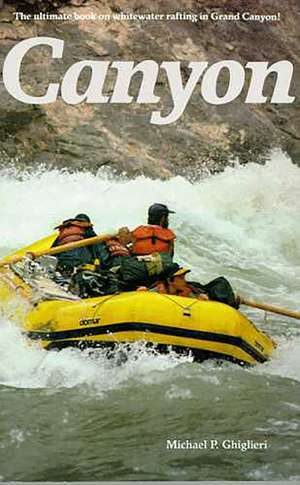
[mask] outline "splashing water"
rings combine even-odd
[[[177,235],[176,260],[192,268],[195,279],[205,282],[221,274],[228,277],[235,288],[245,294],[261,300],[297,309],[300,293],[299,249],[300,225],[295,223],[300,210],[298,192],[300,177],[300,170],[281,153],[276,153],[266,165],[249,164],[242,167],[228,168],[222,173],[207,178],[196,184],[192,184],[181,177],[176,177],[168,181],[151,180],[143,177],[132,180],[113,181],[109,175],[101,171],[96,175],[81,172],[73,174],[57,170],[18,174],[11,170],[3,170],[1,175],[0,192],[2,232],[3,236],[0,251],[3,255],[49,234],[60,221],[81,212],[89,213],[98,234],[126,225],[132,228],[145,221],[148,206],[156,201],[166,203],[177,212],[170,221]],[[292,333],[298,333],[297,323],[283,317],[269,317],[268,329],[272,334],[288,336]],[[247,313],[256,321],[262,321],[262,311],[251,310]],[[279,344],[279,354],[290,354],[286,349],[290,342]],[[3,335],[5,341],[11,341],[10,336]],[[69,365],[73,370],[73,361]]]
[[[23,393],[29,417],[33,404],[51,423],[59,398],[62,427],[77,440],[89,433],[88,459],[83,457],[73,474],[61,463],[61,472],[48,472],[42,461],[36,475],[20,460],[20,473],[12,472],[16,466],[6,457],[7,463],[2,474],[4,479],[39,480],[90,479],[92,470],[94,479],[111,479],[108,470],[114,468],[113,479],[172,479],[180,477],[184,480],[219,479],[224,477],[227,465],[219,462],[217,467],[203,466],[200,474],[197,459],[189,455],[189,464],[179,470],[174,456],[161,451],[156,469],[143,446],[135,458],[128,451],[126,472],[117,462],[123,446],[133,446],[147,435],[157,443],[169,435],[197,439],[233,435],[246,439],[255,433],[263,439],[266,428],[272,437],[272,448],[257,466],[255,457],[245,459],[241,472],[237,476],[233,471],[239,460],[238,455],[225,455],[234,464],[226,479],[281,479],[298,476],[297,463],[291,459],[277,467],[278,456],[283,457],[290,438],[296,443],[300,436],[294,431],[284,432],[281,423],[285,422],[293,428],[297,411],[296,392],[300,374],[300,333],[298,321],[269,314],[266,323],[262,311],[242,308],[249,317],[278,341],[278,348],[270,362],[249,370],[242,369],[230,364],[219,367],[210,362],[200,365],[193,363],[190,357],[179,357],[173,354],[154,356],[141,342],[129,349],[120,348],[113,359],[108,360],[102,350],[92,354],[68,348],[60,352],[47,352],[27,342],[7,310],[0,308],[0,391],[9,398],[15,413],[20,412],[18,396]],[[300,210],[300,169],[281,153],[274,153],[271,160],[264,165],[251,164],[226,169],[223,173],[207,177],[195,185],[178,176],[163,182],[142,177],[132,180],[116,180],[102,170],[96,175],[53,170],[19,174],[10,169],[1,171],[0,192],[0,210],[2,233],[0,252],[2,256],[49,234],[58,223],[80,212],[86,212],[91,218],[98,234],[126,225],[132,228],[146,221],[147,207],[154,202],[166,203],[177,212],[170,217],[170,223],[177,235],[175,260],[193,269],[192,279],[205,283],[218,275],[226,276],[238,292],[255,299],[298,310],[300,291],[300,227],[297,222]],[[21,450],[42,434],[42,423],[36,432],[34,426],[25,421],[18,426],[2,429],[4,440],[1,446],[9,452],[14,445]],[[115,448],[107,440],[101,456],[107,456],[107,464],[100,476],[100,459],[93,455],[95,442],[94,429],[98,424],[99,408],[112,427],[100,433],[104,441],[111,435]],[[113,438],[114,422],[119,434]],[[72,421],[72,408],[79,421]],[[51,456],[57,444],[47,449]],[[61,454],[67,445],[61,442]],[[220,458],[211,456],[212,463]]]

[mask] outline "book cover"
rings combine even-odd
[[[1,259],[29,246],[30,254],[16,263],[0,267],[0,385],[1,407],[0,436],[0,480],[4,482],[205,481],[259,482],[300,481],[299,458],[299,228],[299,1],[190,0],[146,2],[142,0],[0,0],[0,181]],[[93,268],[75,262],[69,281],[49,277],[46,287],[31,285],[30,278],[40,263],[31,260],[39,252],[49,254],[50,244],[60,248],[62,231],[70,243],[109,233],[114,236],[100,243],[110,257],[119,258],[108,278],[105,255],[93,252]],[[164,221],[148,218],[149,206],[163,212]],[[44,243],[30,245],[51,235],[58,226],[58,232]],[[108,282],[115,289],[104,292],[103,285]],[[110,344],[90,349],[88,343]],[[77,296],[82,284],[88,293]],[[236,295],[240,295],[240,306],[237,312]],[[90,236],[81,236],[88,226]],[[186,286],[174,288],[177,280]]]

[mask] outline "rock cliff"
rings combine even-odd
[[[172,1],[159,0],[151,3],[144,0],[68,0],[24,0],[6,1],[0,10],[0,58],[1,66],[6,55],[17,42],[30,37],[39,36],[57,37],[65,41],[64,59],[58,62],[50,59],[48,48],[34,49],[28,53],[22,67],[22,86],[27,93],[43,94],[48,82],[61,79],[67,68],[75,62],[86,59],[140,61],[151,58],[157,62],[178,60],[182,62],[184,75],[188,76],[188,61],[206,61],[210,63],[226,59],[234,59],[244,64],[249,61],[262,61],[275,62],[282,59],[291,61],[294,66],[294,80],[289,93],[297,97],[293,104],[244,104],[245,93],[232,102],[221,106],[207,104],[196,89],[184,113],[177,122],[164,126],[151,125],[148,120],[152,105],[126,104],[83,104],[72,106],[59,101],[44,106],[23,104],[11,97],[0,83],[0,151],[2,164],[13,158],[26,165],[45,163],[50,166],[95,170],[104,165],[131,176],[142,173],[154,177],[167,177],[173,174],[181,174],[194,178],[204,170],[217,171],[236,158],[242,163],[265,160],[271,147],[282,147],[296,162],[300,160],[299,111],[299,86],[295,81],[300,79],[299,34],[298,20],[300,11],[298,0],[258,0],[249,7],[249,1],[176,0]],[[160,21],[102,21],[16,20],[15,12],[20,11],[25,13],[52,12],[86,15],[92,12],[105,16],[120,12],[133,13],[171,13],[179,12],[208,14],[212,12],[232,14],[248,11],[257,14],[280,14],[280,19],[275,21],[203,21],[193,22],[186,20]],[[172,105],[166,78],[160,75],[155,93],[161,97],[160,105],[167,111]],[[140,82],[139,76],[134,76],[131,94],[137,93]],[[114,80],[112,73],[105,84],[107,94],[111,93]],[[271,75],[266,88],[267,93],[271,92],[273,79]],[[88,80],[85,72],[80,81],[83,87]]]

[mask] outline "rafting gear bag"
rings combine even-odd
[[[78,269],[72,277],[69,287],[69,290],[73,293],[83,298],[95,297],[118,293],[121,289],[121,285],[115,273],[109,270],[105,270],[97,269],[96,271],[85,269]]]
[[[120,278],[128,290],[129,289],[134,289],[138,286],[143,285],[147,286],[153,284],[168,265],[172,264],[172,257],[167,253],[157,253],[152,255],[133,257],[127,258],[123,258],[121,264],[119,272]]]
[[[196,291],[197,289],[202,293],[206,293],[210,300],[219,302],[224,303],[237,309],[240,307],[236,299],[232,288],[228,280],[224,277],[219,277],[206,284],[202,284],[197,282],[188,282],[188,284],[191,284]]]

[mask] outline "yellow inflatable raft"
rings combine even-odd
[[[111,347],[117,344],[143,341],[155,346],[160,351],[166,351],[170,348],[180,353],[192,353],[197,361],[211,358],[224,359],[243,364],[253,364],[264,362],[269,359],[275,346],[273,340],[257,328],[251,321],[238,311],[225,304],[211,301],[201,301],[194,299],[148,292],[131,292],[86,299],[81,299],[68,293],[50,279],[42,277],[30,284],[21,276],[17,264],[0,268],[0,300],[12,300],[17,293],[30,304],[25,306],[20,305],[15,309],[19,314],[23,311],[22,319],[24,332],[31,340],[39,341],[45,349],[60,349],[71,346],[84,347],[106,346]],[[51,236],[15,253],[21,255],[29,250],[33,251],[45,249],[50,246],[55,236]]]

